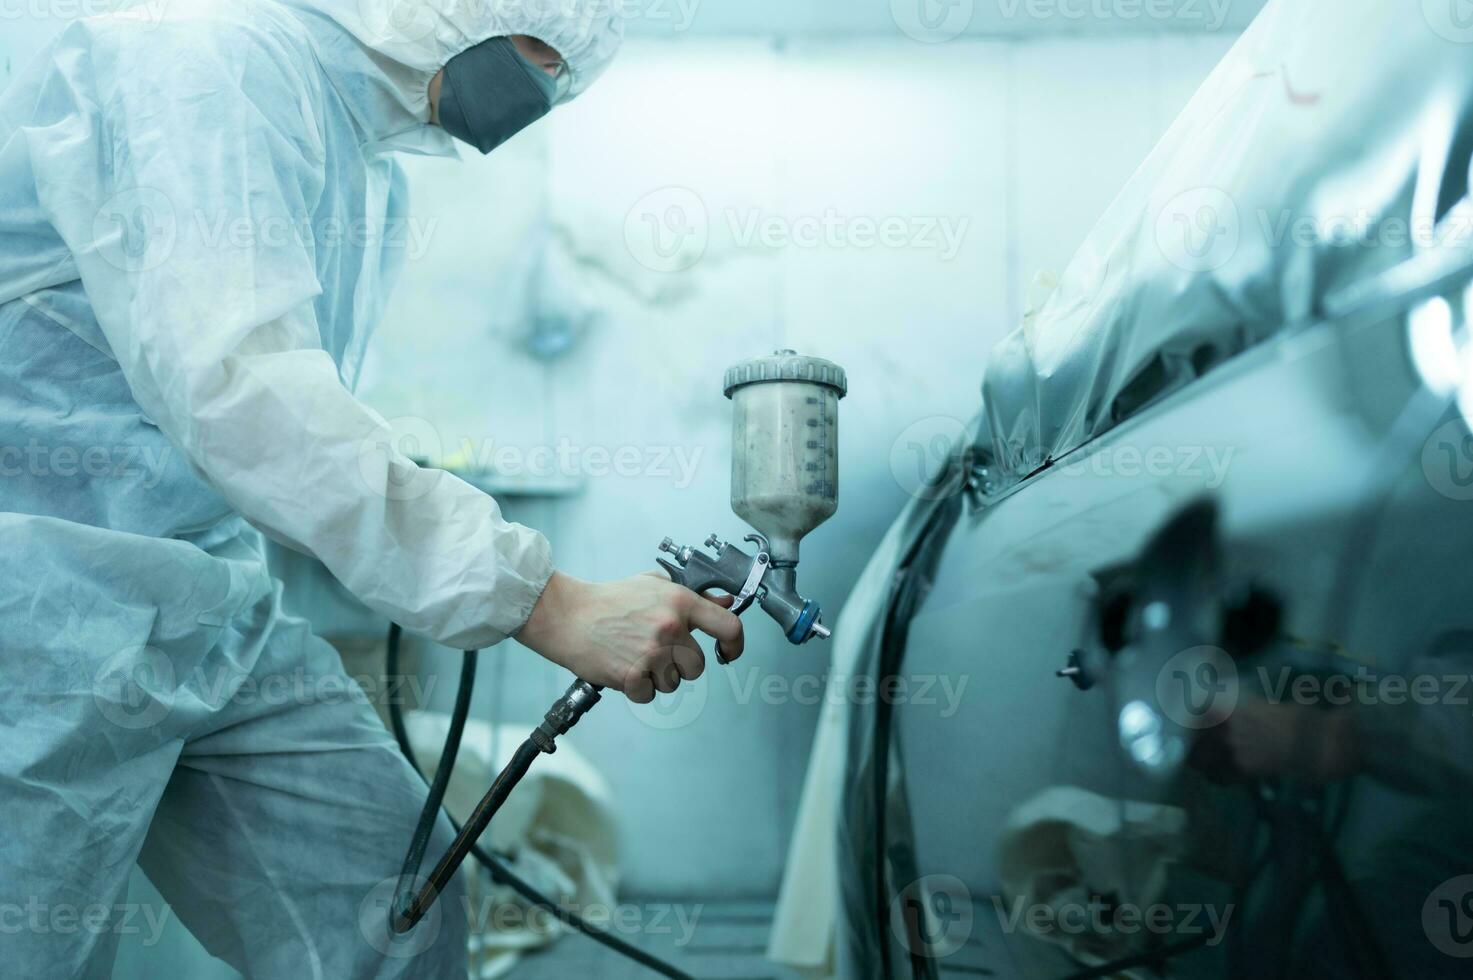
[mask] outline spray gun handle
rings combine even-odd
[[[747,538],[761,548],[754,557],[741,549],[724,543],[713,533],[707,538],[706,547],[716,550],[715,559],[705,552],[689,547],[678,547],[667,537],[659,549],[675,558],[674,563],[662,558],[656,560],[674,582],[700,594],[717,589],[734,597],[731,611],[740,617],[762,594],[762,581],[771,566],[771,560],[765,549],[766,540],[754,534]],[[717,648],[717,658],[723,664],[728,663]]]

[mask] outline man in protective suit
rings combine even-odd
[[[407,629],[458,649],[484,648],[511,637],[584,678],[643,702],[699,675],[705,664],[693,630],[714,635],[728,657],[741,654],[741,623],[725,607],[653,576],[595,585],[556,573],[542,535],[504,520],[495,501],[448,474],[422,470],[398,451],[386,423],[350,393],[394,275],[397,252],[384,239],[406,213],[397,153],[453,154],[453,137],[486,153],[592,83],[614,56],[622,32],[604,0],[178,0],[72,23],[0,96],[0,758],[0,914],[7,975],[107,977],[125,918],[126,880],[137,862],[207,949],[250,977],[463,976],[466,935],[458,891],[400,945],[387,945],[387,899],[426,792],[328,645],[280,608],[261,533],[320,560],[359,600]],[[430,852],[449,843],[444,818]]]

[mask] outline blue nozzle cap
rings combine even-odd
[[[814,624],[818,619],[821,610],[817,602],[808,600],[793,627],[787,635],[789,642],[795,645],[801,645],[805,643],[811,638]]]

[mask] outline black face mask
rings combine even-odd
[[[451,135],[488,154],[550,112],[555,99],[556,83],[552,78],[522,57],[509,37],[499,37],[488,40],[453,58],[445,67],[441,83],[439,110],[440,125]]]

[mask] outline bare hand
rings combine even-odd
[[[728,611],[732,597],[703,597],[673,583],[657,572],[613,583],[588,583],[555,573],[517,640],[526,646],[591,683],[619,691],[638,704],[652,701],[656,692],[673,693],[682,681],[697,680],[705,670],[705,655],[692,632],[701,631],[715,638],[723,660],[738,659],[745,649],[741,619]]]

